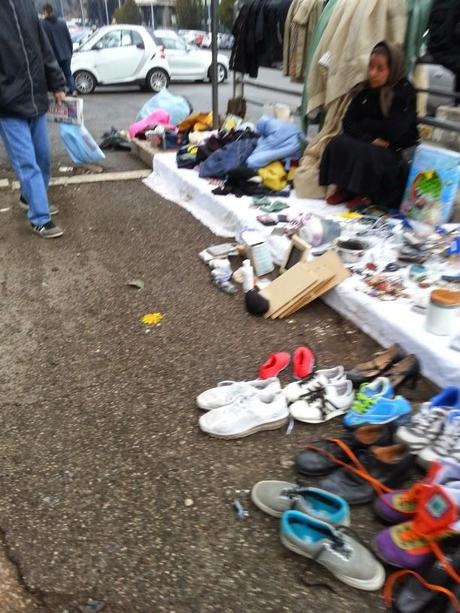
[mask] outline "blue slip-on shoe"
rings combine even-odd
[[[345,416],[343,422],[345,427],[350,428],[355,427],[355,422],[359,421],[359,417],[365,415],[374,405],[380,398],[393,398],[394,394],[394,390],[392,385],[388,379],[384,377],[379,377],[374,382],[367,384],[362,384],[350,409]],[[360,424],[368,422],[360,422]]]

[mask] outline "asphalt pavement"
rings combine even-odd
[[[46,611],[50,613],[93,613],[97,608],[78,608],[93,600],[107,613],[308,613],[355,611],[374,613],[384,610],[382,595],[360,592],[341,584],[318,566],[284,549],[279,540],[278,521],[253,508],[247,493],[259,479],[297,479],[291,465],[294,456],[307,442],[343,431],[339,420],[313,428],[298,423],[289,436],[284,428],[233,441],[214,440],[199,431],[195,395],[223,379],[252,379],[268,353],[308,344],[316,351],[319,366],[350,365],[369,357],[378,346],[318,300],[288,321],[265,321],[246,314],[241,293],[229,297],[210,283],[209,271],[196,254],[217,239],[181,208],[160,198],[137,181],[51,188],[51,200],[60,207],[59,221],[66,230],[64,238],[49,242],[30,234],[14,192],[1,192],[2,206],[0,232],[0,308],[2,312],[0,370],[2,405],[0,504],[0,565],[17,571],[18,604],[8,605],[0,593],[1,613]],[[369,545],[379,527],[369,505],[352,509],[352,529]],[[140,317],[155,311],[165,315],[160,327],[146,328]],[[250,518],[239,520],[231,505],[236,496],[250,512]],[[434,390],[422,382],[411,399],[426,399]],[[126,284],[133,279],[143,279],[145,288],[139,291]],[[118,166],[131,164],[129,153],[118,153]],[[287,370],[283,382],[292,380]]]

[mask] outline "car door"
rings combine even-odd
[[[124,29],[116,29],[107,33],[97,41],[93,48],[95,69],[99,82],[106,84],[112,83],[129,82],[135,80],[138,72],[144,63],[146,54],[144,41],[141,36],[137,31]]]
[[[123,78],[123,71],[122,64],[123,50],[121,45],[122,41],[122,30],[112,30],[103,35],[94,45],[92,48],[94,55],[94,65],[97,76],[99,82],[104,83],[115,83]]]
[[[183,39],[179,37],[167,36],[160,36],[158,42],[165,48],[165,54],[170,66],[172,79],[177,80],[197,79],[202,76],[200,70],[201,66],[199,62],[193,57],[193,53]]]

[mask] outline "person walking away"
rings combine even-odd
[[[416,93],[414,88],[404,76],[404,59],[401,46],[381,41],[373,50],[370,57],[367,82],[360,86],[343,119],[343,133],[331,140],[324,152],[320,166],[320,184],[325,186],[336,185],[339,189],[327,199],[328,204],[340,204],[346,201],[349,210],[370,204],[386,209],[399,208],[402,200],[408,169],[403,154],[404,150],[413,148],[419,141],[416,110]]]
[[[47,35],[57,60],[67,81],[68,94],[76,96],[77,92],[74,79],[71,70],[71,62],[73,51],[73,45],[68,28],[64,20],[57,17],[54,14],[53,6],[48,3],[43,6],[43,12],[45,17],[43,21],[43,27]]]
[[[32,0],[1,0],[0,5],[0,100],[0,134],[11,164],[20,183],[23,207],[28,209],[28,217],[32,231],[44,238],[55,238],[62,235],[63,231],[51,221],[47,191],[50,173],[50,154],[47,127],[46,114],[48,107],[48,91],[52,92],[57,104],[61,104],[64,97],[65,78],[54,56],[52,49],[43,29]]]

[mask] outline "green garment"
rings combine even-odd
[[[433,0],[406,0],[408,21],[404,46],[405,58],[405,67],[407,76],[411,73],[419,56],[423,41],[423,37],[426,31],[431,10],[433,4]]]
[[[339,0],[329,0],[322,12],[318,23],[314,31],[308,51],[307,57],[305,77],[302,99],[301,110],[301,118],[304,123],[304,127],[306,130],[306,111],[308,99],[307,86],[307,79],[312,59],[319,44],[323,34],[328,24],[335,7]]]

